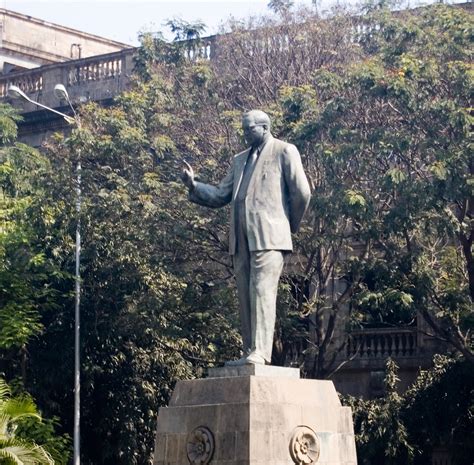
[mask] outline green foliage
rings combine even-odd
[[[60,282],[64,274],[45,251],[45,231],[53,221],[55,208],[44,208],[42,201],[44,190],[39,187],[37,182],[47,171],[49,167],[46,159],[35,150],[23,144],[16,143],[18,117],[11,107],[0,105],[0,138],[2,142],[0,150],[0,370],[13,375],[25,375],[27,360],[27,345],[42,333],[44,326],[41,321],[42,313],[56,307],[60,293],[52,284]],[[56,419],[41,421],[35,404],[27,393],[17,397],[10,397],[9,389],[4,380],[0,378],[0,405],[2,424],[0,428],[0,464],[35,463],[67,463],[69,443],[67,436],[58,436],[54,429],[60,425]]]
[[[31,437],[24,439],[18,434],[16,430],[21,419],[26,418],[30,418],[41,419],[31,398],[27,396],[19,397],[11,397],[9,387],[1,377],[0,379],[0,464],[5,465],[16,465],[20,464],[29,465],[53,465],[55,463],[46,449],[32,441]]]
[[[312,91],[318,99],[308,95],[304,100],[306,108],[302,113],[301,93],[292,97],[290,89],[285,89],[282,101],[288,128],[287,136],[303,149],[308,170],[315,183],[316,198],[312,202],[313,225],[318,227],[317,242],[334,246],[336,240],[347,253],[342,253],[333,265],[347,281],[354,306],[354,324],[381,325],[412,324],[420,311],[435,334],[445,338],[466,356],[472,358],[471,338],[474,283],[473,240],[471,194],[472,160],[469,143],[469,85],[472,81],[469,60],[472,25],[472,16],[460,9],[437,5],[414,13],[405,12],[395,15],[384,9],[374,11],[363,19],[365,26],[359,40],[367,57],[337,73],[317,72]]]
[[[6,354],[5,371],[17,376],[26,373],[27,386],[48,415],[60,418],[65,430],[72,431],[74,289],[75,169],[78,156],[82,161],[83,204],[81,209],[82,257],[81,331],[83,464],[148,464],[152,453],[157,409],[166,403],[177,379],[202,375],[202,370],[238,354],[239,341],[231,263],[227,255],[228,210],[208,211],[190,204],[179,178],[184,159],[192,164],[201,179],[215,183],[226,174],[232,155],[244,147],[239,126],[241,111],[257,106],[272,115],[274,135],[297,144],[314,193],[301,233],[295,239],[295,258],[281,283],[274,362],[304,365],[308,377],[328,377],[340,346],[334,343],[335,329],[349,303],[353,326],[412,325],[420,312],[436,335],[441,336],[470,359],[474,276],[472,253],[472,164],[468,136],[472,67],[469,61],[472,20],[465,12],[441,5],[415,12],[393,14],[378,6],[363,18],[360,36],[354,38],[354,18],[341,14],[321,21],[315,14],[288,9],[282,16],[229,24],[210,61],[200,58],[199,30],[174,21],[178,41],[166,43],[161,36],[143,35],[132,88],[107,109],[89,103],[80,110],[81,125],[66,138],[57,137],[46,148],[46,159],[20,145],[2,148],[0,170],[2,186],[0,253],[1,345]],[[423,436],[406,420],[407,400],[396,392],[393,366],[386,399],[367,406],[359,432],[369,457],[410,462],[424,446],[416,439]],[[0,118],[5,143],[15,140],[14,117]],[[64,444],[60,440],[54,446],[62,453]],[[190,33],[195,36],[191,42],[181,41]]]
[[[58,418],[54,417],[49,419],[33,417],[24,417],[18,423],[16,431],[16,436],[21,439],[31,441],[37,444],[41,444],[41,447],[47,451],[51,457],[55,465],[67,465],[72,451],[72,442],[71,437],[67,434],[58,435],[58,431],[62,429]]]
[[[201,37],[206,28],[205,24],[201,21],[189,22],[179,18],[174,18],[167,21],[166,25],[175,36],[173,42],[167,42],[164,38],[162,33],[160,32],[154,34],[146,33],[140,35],[140,39],[141,45],[135,58],[135,68],[141,79],[150,80],[155,73],[157,63],[165,64],[171,67],[183,65],[186,58],[190,54],[198,53],[201,45]]]
[[[166,405],[176,380],[201,375],[203,368],[217,363],[238,353],[234,294],[221,217],[218,226],[187,202],[185,190],[178,179],[182,162],[176,153],[201,153],[202,173],[213,169],[210,146],[215,140],[203,137],[209,126],[197,126],[198,133],[185,132],[199,107],[208,104],[195,99],[202,94],[202,80],[196,78],[196,73],[202,74],[204,66],[185,66],[177,81],[163,66],[163,73],[119,97],[114,108],[105,109],[93,104],[83,106],[81,113],[81,127],[74,130],[68,138],[51,144],[47,153],[53,168],[44,179],[50,205],[60,200],[64,207],[55,220],[57,240],[62,240],[60,261],[65,269],[71,270],[74,263],[72,241],[66,237],[74,231],[75,219],[74,171],[77,155],[81,155],[83,198],[81,213],[83,294],[81,298],[82,430],[84,445],[83,463],[146,464],[152,451],[158,406]],[[64,378],[72,381],[73,351],[71,340],[73,321],[73,281],[68,283],[69,299],[63,302],[62,311],[46,311],[43,320],[46,332],[32,345],[30,375],[36,396],[41,404],[51,406],[47,413],[65,418],[65,427],[70,429],[71,395],[64,390]],[[186,101],[175,97],[186,86],[196,93]],[[215,270],[201,265],[207,260],[215,260]],[[41,377],[48,371],[48,379]]]
[[[293,5],[293,0],[272,0],[268,3],[267,7],[276,13],[278,13],[283,14],[288,12],[291,8]]]
[[[397,394],[397,367],[393,361],[389,360],[386,367],[385,388],[385,396],[374,400],[363,400],[348,396],[344,399],[344,403],[353,409],[358,457],[359,462],[364,465],[392,464],[397,465],[421,465],[429,462],[434,448],[442,446],[448,449],[454,463],[461,465],[468,465],[472,462],[473,445],[472,447],[474,378],[471,364],[465,360],[444,356],[435,356],[432,369],[421,371],[413,385],[403,394]]]
[[[185,21],[180,18],[174,18],[167,21],[166,24],[171,32],[175,34],[174,41],[177,41],[199,39],[205,31],[206,27],[204,23],[200,21],[190,22]]]
[[[21,118],[15,110],[10,106],[2,103],[0,106],[0,142],[1,146],[13,143],[17,137],[17,126],[16,124]]]
[[[386,375],[384,380],[385,394],[383,398],[375,400],[366,400],[350,397],[346,398],[344,402],[352,407],[354,415],[354,424],[359,461],[363,464],[390,464],[400,463],[411,464],[414,456],[414,447],[409,443],[407,429],[401,416],[401,412],[403,404],[403,397],[398,394],[396,389],[398,368],[394,361],[389,359],[386,366]]]
[[[410,435],[410,440],[419,452],[414,464],[420,465],[429,460],[432,448],[441,445],[447,448],[452,458],[453,463],[461,465],[470,465],[474,452],[474,419],[473,415],[474,409],[474,376],[471,364],[462,359],[443,356],[436,356],[433,361],[433,369],[422,371],[413,385],[404,396],[405,400],[403,418]]]
[[[49,168],[46,159],[35,150],[23,144],[15,143],[17,117],[11,108],[1,105],[0,110],[0,133],[3,144],[0,148],[0,349],[23,348],[31,338],[41,333],[43,327],[40,321],[41,309],[53,305],[56,292],[49,287],[52,273],[60,274],[45,254],[38,242],[45,224],[51,221],[51,210],[45,210],[40,207],[43,192],[35,185],[37,178]]]

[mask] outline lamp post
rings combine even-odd
[[[79,150],[76,165],[76,214],[77,218],[75,236],[76,234],[75,249],[75,308],[74,351],[74,456],[73,465],[80,465],[80,301],[81,289],[80,266],[81,240],[81,225],[80,220],[82,196],[81,187],[81,159]],[[11,85],[8,89],[8,95],[14,98],[21,98],[33,104],[58,115],[65,119],[68,124],[75,124],[80,127],[80,122],[65,87],[61,84],[57,84],[54,89],[55,96],[59,99],[65,99],[68,103],[75,117],[71,117],[65,114],[31,99],[18,87]]]

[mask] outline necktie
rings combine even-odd
[[[258,148],[253,148],[249,154],[243,172],[241,184],[239,189],[238,198],[239,201],[244,201],[249,183],[252,176],[253,170],[254,172],[254,167],[258,158]]]
[[[244,177],[248,174],[246,173],[251,173],[252,169],[256,162],[258,157],[258,148],[253,148],[249,154],[246,164],[244,172]]]

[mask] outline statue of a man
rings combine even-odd
[[[292,251],[291,234],[297,231],[310,199],[310,188],[304,172],[299,153],[295,146],[275,138],[271,135],[269,115],[261,111],[253,110],[243,115],[242,124],[245,138],[250,147],[234,156],[232,166],[226,177],[216,186],[195,181],[193,170],[188,164],[182,175],[183,182],[188,187],[190,201],[204,206],[216,208],[231,204],[229,249],[232,256],[239,299],[244,357],[225,365],[270,364],[274,332],[278,283],[283,268],[285,252]]]

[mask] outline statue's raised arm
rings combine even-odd
[[[181,178],[183,182],[189,190],[193,190],[194,188],[195,183],[194,178],[194,173],[193,169],[189,163],[184,160],[183,161],[185,167],[182,172],[181,177]]]

